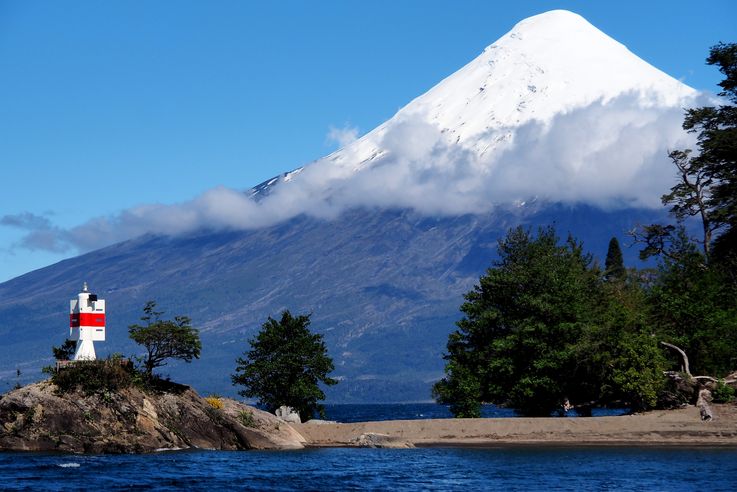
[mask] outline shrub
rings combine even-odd
[[[246,427],[256,427],[257,425],[252,412],[248,410],[244,410],[239,412],[238,417],[242,425]]]
[[[128,387],[132,384],[132,367],[118,358],[105,359],[107,360],[77,361],[53,373],[51,380],[58,387],[58,392],[62,394],[74,391],[78,389],[88,395],[112,392]]]
[[[727,403],[732,401],[735,397],[735,389],[732,387],[727,385],[722,381],[718,381],[716,388],[712,392],[712,398],[715,403]]]
[[[223,408],[223,403],[220,397],[219,397],[215,395],[210,395],[212,396],[205,397],[204,400],[213,408],[219,410]]]

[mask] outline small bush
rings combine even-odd
[[[726,385],[723,381],[718,381],[716,388],[712,392],[712,398],[715,403],[727,403],[733,401],[735,397],[735,389],[730,386]]]
[[[115,359],[84,361],[77,361],[53,373],[51,380],[58,387],[58,392],[62,394],[74,391],[78,389],[88,395],[113,392],[130,386],[133,378],[131,365],[122,364],[120,360],[116,358]]]
[[[245,411],[240,411],[238,415],[239,419],[243,426],[252,428],[257,426],[257,425],[252,412],[248,410],[243,410]]]
[[[220,397],[219,397],[215,395],[212,395],[204,398],[207,403],[213,408],[219,410],[223,408],[223,403]]]

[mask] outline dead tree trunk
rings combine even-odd
[[[701,421],[710,421],[714,418],[709,403],[711,399],[711,391],[705,388],[700,390],[697,402],[697,406],[700,411]]]
[[[693,377],[690,372],[689,361],[685,351],[674,345],[666,342],[659,342],[665,346],[677,352],[681,355],[682,360],[682,364],[681,368],[683,372],[689,376]]]
[[[681,368],[681,373],[666,370],[664,374],[678,385],[687,387],[688,394],[697,394],[696,405],[699,409],[702,421],[709,421],[713,419],[713,414],[709,404],[712,400],[711,388],[720,382],[720,380],[711,376],[693,376],[690,371],[689,360],[684,350],[672,344],[660,341],[661,345],[667,347],[676,352],[680,355],[682,361]],[[737,383],[737,370],[721,381],[731,385]]]

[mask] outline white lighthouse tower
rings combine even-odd
[[[75,299],[70,300],[70,330],[69,339],[77,342],[73,360],[95,360],[96,356],[93,341],[105,341],[105,301],[101,299],[95,294],[89,292],[86,281],[82,290]]]

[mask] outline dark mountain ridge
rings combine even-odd
[[[431,218],[406,210],[352,210],[331,221],[302,216],[272,227],[251,231],[205,231],[177,237],[147,235],[69,259],[0,284],[0,374],[6,388],[15,382],[15,369],[20,368],[24,380],[38,379],[40,367],[51,362],[50,347],[61,343],[68,332],[68,303],[85,281],[108,303],[108,341],[97,344],[98,356],[113,352],[134,353],[137,349],[128,338],[127,326],[137,321],[146,300],[155,299],[167,315],[190,315],[203,338],[202,359],[189,364],[172,364],[162,371],[203,391],[234,395],[229,379],[238,358],[265,319],[287,308],[296,313],[313,312],[313,330],[324,334],[341,383],[329,390],[330,402],[418,401],[430,399],[430,384],[442,375],[444,344],[458,317],[463,294],[471,289],[496,255],[496,241],[510,227],[520,223],[533,227],[554,223],[562,239],[571,231],[597,258],[603,258],[609,240],[614,234],[624,241],[624,232],[636,223],[653,221],[661,212],[638,210],[606,211],[588,206],[550,205],[531,211],[498,211],[482,215]],[[633,266],[637,251],[625,248],[625,260]]]

